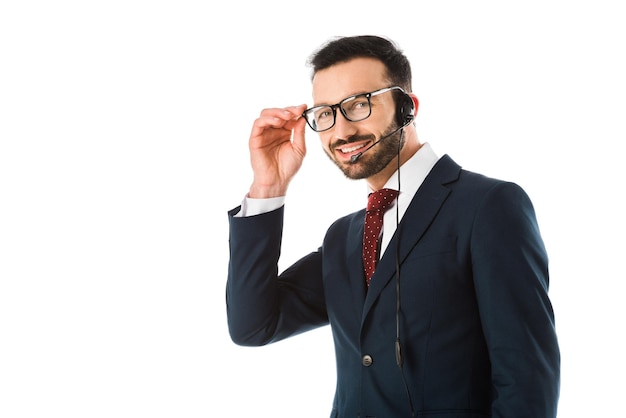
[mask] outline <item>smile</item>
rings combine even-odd
[[[348,154],[356,151],[365,147],[365,144],[360,144],[358,145],[353,145],[349,147],[342,147],[338,148],[339,151],[345,154]]]

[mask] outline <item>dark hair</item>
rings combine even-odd
[[[362,36],[340,37],[332,39],[326,43],[309,58],[308,63],[312,68],[312,77],[319,71],[340,63],[346,62],[352,59],[367,57],[378,59],[384,64],[387,70],[387,76],[392,84],[399,86],[408,92],[412,92],[412,79],[410,63],[407,58],[395,43],[390,40],[378,36],[364,35]]]

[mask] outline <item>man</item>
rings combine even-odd
[[[301,106],[264,109],[253,125],[249,143],[254,179],[243,204],[230,212],[230,261],[226,293],[230,335],[237,345],[265,345],[326,324],[332,326],[337,362],[337,386],[331,417],[363,417],[394,418],[416,416],[445,418],[513,417],[555,418],[559,391],[560,359],[551,304],[548,297],[548,262],[531,201],[519,186],[463,170],[447,154],[439,158],[428,143],[419,142],[413,121],[419,101],[412,92],[409,60],[389,40],[372,36],[336,38],[322,47],[311,59],[314,107]],[[319,250],[308,255],[278,275],[285,193],[305,157],[305,124],[318,132],[324,151],[349,179],[365,179],[370,192],[393,190],[378,201],[391,201],[391,208],[384,211],[382,241],[371,245],[377,253],[367,255],[369,232],[364,209],[346,216],[331,225]]]

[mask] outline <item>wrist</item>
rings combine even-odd
[[[286,186],[276,185],[260,185],[253,183],[250,188],[248,193],[248,197],[257,199],[272,198],[285,196],[287,188]]]

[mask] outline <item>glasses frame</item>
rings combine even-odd
[[[345,119],[351,122],[358,122],[366,119],[371,116],[371,98],[389,91],[398,90],[406,94],[402,88],[398,86],[391,86],[376,90],[371,92],[352,95],[343,99],[339,102],[333,105],[324,104],[315,106],[307,109],[302,113],[302,117],[304,117],[309,127],[316,132],[323,132],[332,128],[336,124],[337,112],[338,108]],[[359,97],[365,97],[367,100],[369,108],[368,114],[364,117],[356,119],[351,119],[343,107],[344,102],[345,103],[353,100]],[[333,115],[333,122],[329,127],[322,129],[317,129],[312,125],[315,123],[309,120],[309,114],[313,115],[317,109],[326,108],[326,107],[331,108]]]

